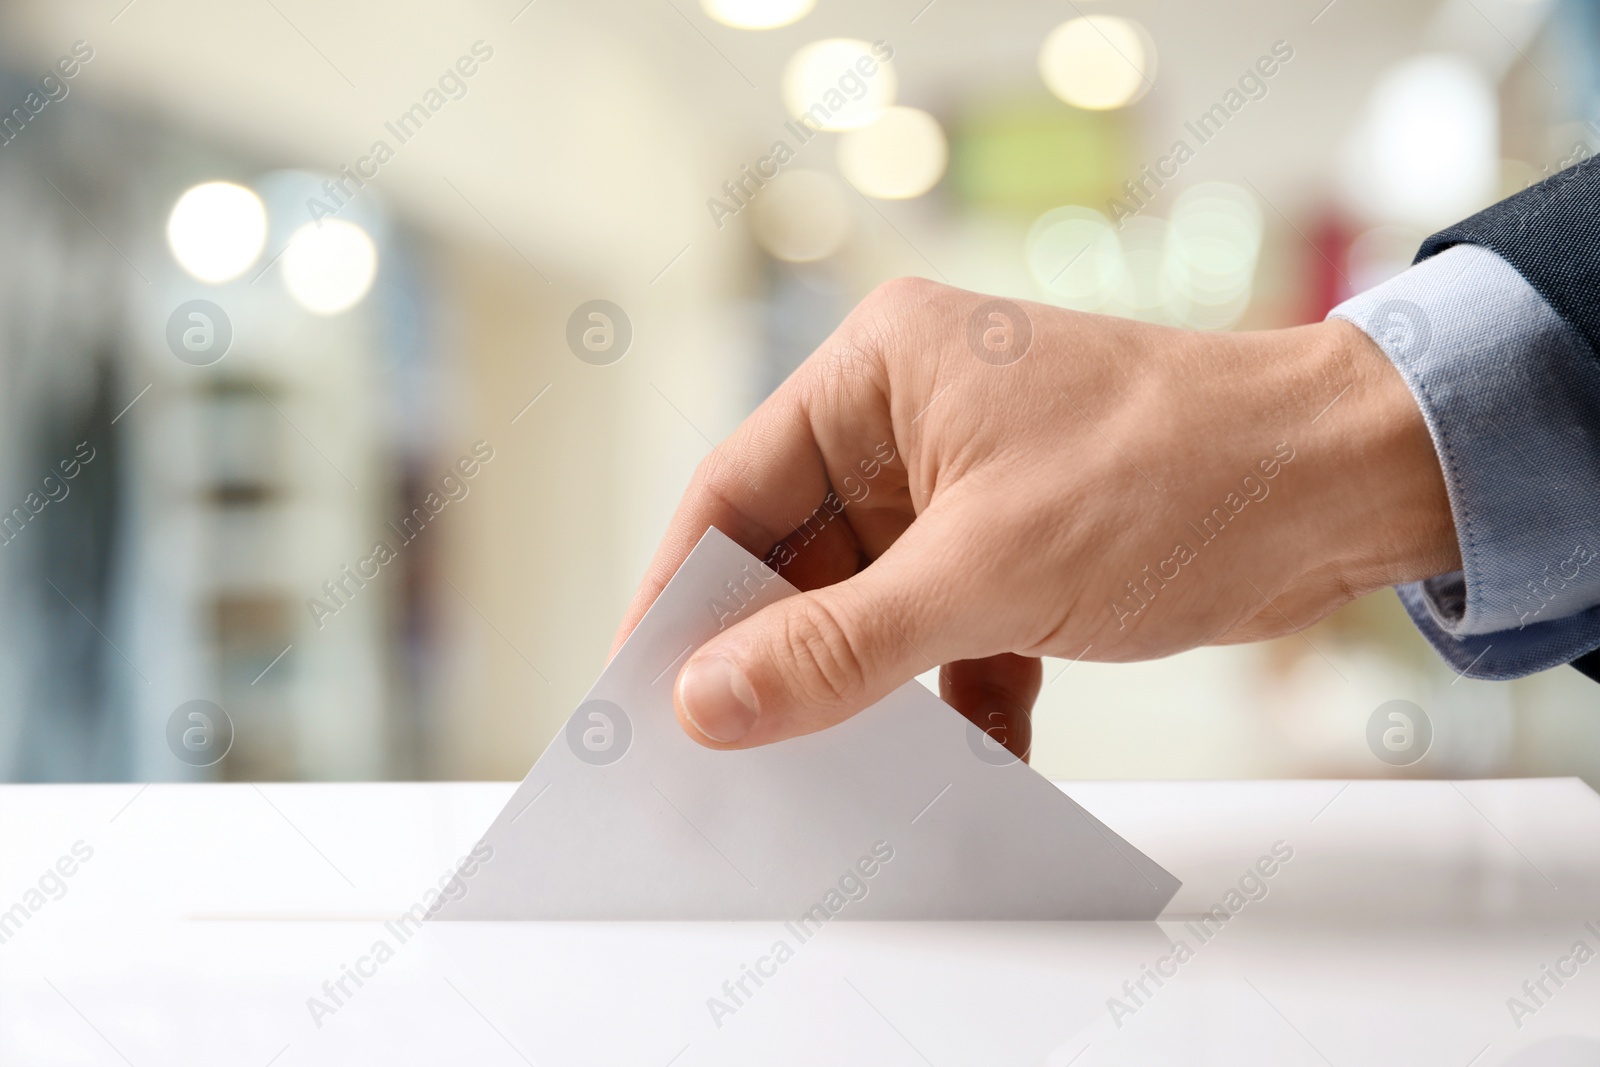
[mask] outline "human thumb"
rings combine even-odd
[[[781,600],[710,640],[690,658],[680,672],[675,689],[675,709],[681,725],[692,738],[712,748],[747,748],[813,732],[842,721],[872,704],[919,673],[937,666],[953,627],[917,592],[908,567],[898,571],[890,561],[891,552],[851,579]]]

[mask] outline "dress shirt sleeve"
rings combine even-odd
[[[1459,672],[1473,678],[1510,679],[1565,664],[1600,646],[1600,362],[1582,334],[1497,253],[1476,244],[1455,244],[1335,308],[1328,317],[1349,321],[1371,336],[1400,371],[1423,412],[1443,468],[1464,567],[1397,590],[1415,624],[1444,659]]]

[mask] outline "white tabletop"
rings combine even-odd
[[[0,789],[0,1060],[0,1064],[225,1064],[721,1064],[1076,1064],[1591,1065],[1600,1063],[1600,959],[1573,952],[1579,941],[1600,954],[1600,797],[1575,779],[1517,781],[1065,783],[1072,797],[1185,882],[1159,924],[831,924],[802,944],[780,924],[432,924],[403,940],[389,924],[449,872],[512,792],[510,783],[12,786]],[[1233,904],[1236,915],[1200,926],[1200,914]],[[734,985],[764,958],[765,980]],[[1244,878],[1263,856],[1270,877]]]

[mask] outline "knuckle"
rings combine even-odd
[[[737,475],[723,455],[721,449],[714,449],[696,465],[689,487],[691,493],[704,497],[743,516],[743,512],[735,506],[734,495],[729,489]]]
[[[878,284],[867,299],[876,303],[886,303],[896,307],[915,306],[926,302],[944,287],[928,279],[914,276],[901,276]]]
[[[893,358],[907,347],[908,334],[945,287],[926,279],[915,277],[900,277],[879,284],[861,301],[847,318],[837,336],[836,358],[873,365]]]
[[[716,454],[714,450],[697,463],[690,480],[690,490],[715,496],[720,494],[719,464],[713,462]]]
[[[841,331],[826,358],[817,361],[808,380],[808,402],[811,409],[842,410],[879,376],[878,370],[883,350],[879,342],[853,331]]]
[[[802,609],[787,613],[779,636],[785,656],[784,661],[791,676],[787,679],[800,697],[808,702],[826,706],[845,703],[865,687],[865,671],[863,661],[848,633],[834,613],[815,599],[810,599]]]

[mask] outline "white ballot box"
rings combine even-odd
[[[716,1064],[1078,1064],[1578,1065],[1600,1060],[1600,798],[1574,779],[1505,781],[1062,783],[1077,803],[1183,882],[1158,921],[1121,923],[767,921],[763,922],[419,922],[513,792],[512,783],[0,786],[0,1063],[11,1065],[638,1064],[680,1067]]]

